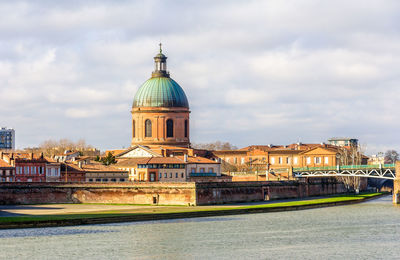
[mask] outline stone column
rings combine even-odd
[[[400,161],[397,161],[395,165],[396,177],[394,181],[393,194],[393,203],[396,204],[400,204]]]

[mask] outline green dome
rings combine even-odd
[[[133,107],[182,107],[189,108],[188,100],[183,90],[179,85],[179,84],[172,79],[168,77],[153,77],[148,80],[140,87],[135,96],[133,103]]]

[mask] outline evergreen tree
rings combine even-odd
[[[109,152],[106,157],[102,158],[101,162],[105,165],[108,165],[106,166],[113,164],[117,163],[116,162],[115,156],[114,156]]]

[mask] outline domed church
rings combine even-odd
[[[160,52],[154,57],[155,67],[150,79],[143,83],[135,95],[131,111],[132,115],[132,140],[131,145],[167,145],[185,147],[190,147],[189,130],[189,104],[184,91],[177,82],[170,78],[166,62],[167,58],[162,52],[161,43],[160,46]]]

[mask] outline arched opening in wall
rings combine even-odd
[[[133,120],[132,125],[132,135],[134,139],[135,137],[135,120]]]
[[[152,137],[152,125],[151,120],[147,119],[145,122],[145,137]]]
[[[167,137],[173,137],[173,121],[172,119],[168,119],[166,122],[167,132],[166,130],[167,134]]]
[[[186,139],[188,136],[188,120],[185,120],[184,123],[184,135]]]

